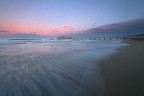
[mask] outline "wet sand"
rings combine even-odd
[[[115,54],[105,60],[104,60],[99,63],[101,67],[102,72],[105,84],[106,89],[105,92],[105,96],[144,96],[144,41],[125,41],[131,45],[120,49],[119,49],[118,53]]]

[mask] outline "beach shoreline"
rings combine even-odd
[[[127,43],[131,45],[118,49],[117,53],[111,56],[106,59],[99,62],[104,80],[105,86],[105,95],[103,96],[144,96],[144,60],[144,41],[136,41],[133,40],[129,41],[124,41]]]

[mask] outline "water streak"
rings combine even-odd
[[[52,40],[47,42],[39,40],[40,43],[24,44],[20,43],[21,44],[14,44],[9,42],[8,41],[9,45],[1,45],[0,48],[0,96],[103,96],[104,92],[104,86],[103,79],[101,75],[101,71],[97,63],[100,60],[114,53],[119,47],[126,46],[120,41],[62,41]]]

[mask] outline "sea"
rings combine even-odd
[[[100,66],[99,66],[98,62],[105,59],[118,52],[118,49],[129,45],[120,40],[64,40],[48,39],[42,38],[40,39],[0,39],[0,96],[104,96],[105,89],[104,80],[101,70]]]

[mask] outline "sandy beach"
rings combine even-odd
[[[118,50],[118,53],[115,54],[105,60],[104,60],[99,63],[101,67],[102,73],[104,80],[106,89],[105,90],[105,96],[144,96],[144,41],[125,41],[131,45],[129,46],[127,46]]]

